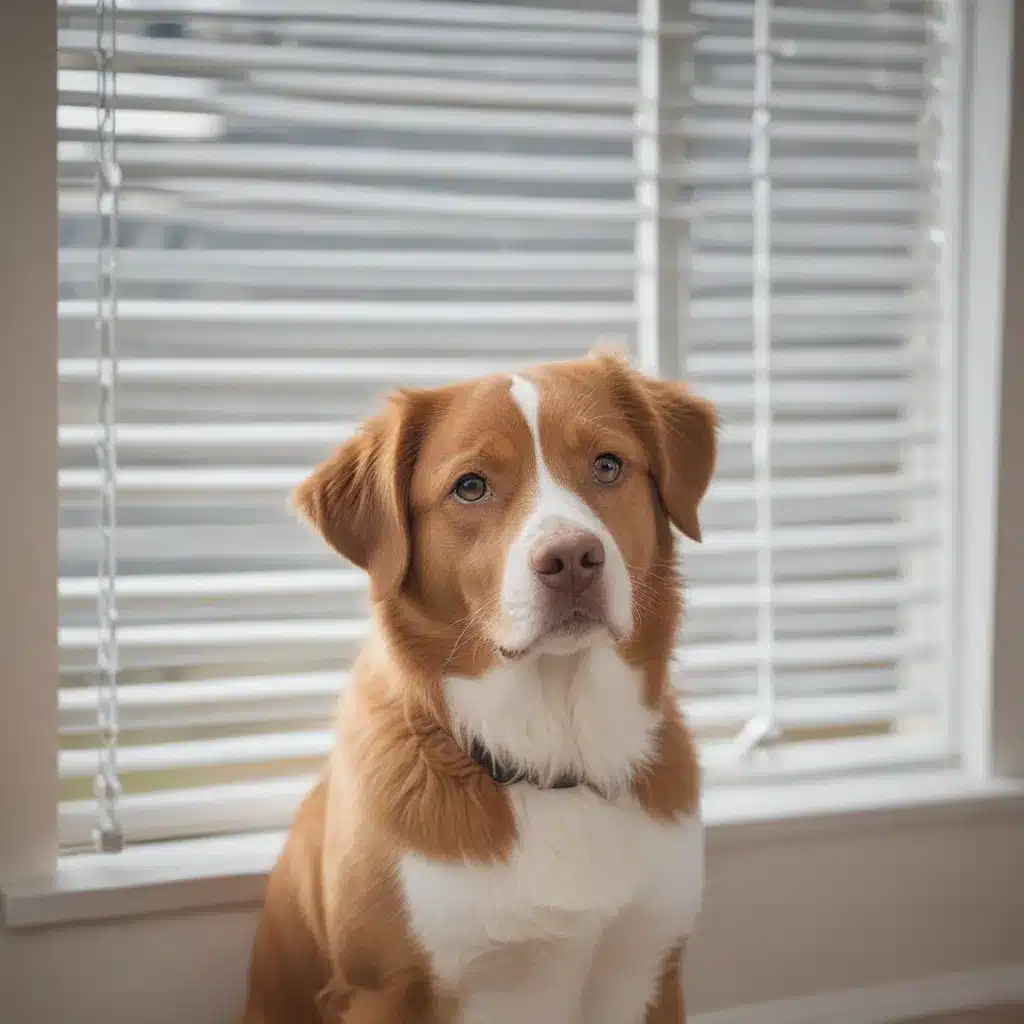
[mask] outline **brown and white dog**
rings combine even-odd
[[[584,359],[430,390],[402,391],[296,490],[296,505],[336,550],[370,574],[374,627],[338,709],[335,748],[323,777],[303,805],[270,883],[252,960],[246,1024],[371,1024],[669,1024],[685,1020],[679,965],[703,895],[703,843],[696,753],[669,684],[669,662],[682,609],[671,525],[699,540],[698,508],[712,474],[716,450],[714,410],[681,384],[644,378],[614,354],[599,351]]]

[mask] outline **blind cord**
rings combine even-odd
[[[96,0],[96,57],[97,81],[96,168],[97,278],[96,338],[98,353],[98,431],[97,458],[99,474],[98,521],[100,547],[97,571],[97,607],[98,629],[96,683],[99,743],[97,768],[94,783],[98,815],[93,836],[96,849],[102,852],[119,852],[125,843],[117,809],[121,788],[117,759],[119,725],[118,702],[117,491],[117,293],[118,208],[121,172],[118,164],[116,132],[117,101],[116,58],[117,0]]]
[[[752,250],[752,300],[754,367],[753,451],[757,546],[756,685],[756,712],[737,735],[735,742],[739,755],[749,755],[753,750],[776,743],[781,737],[777,716],[777,697],[774,676],[774,593],[772,479],[772,391],[771,368],[772,324],[772,257],[771,108],[772,72],[771,32],[772,0],[755,0],[753,22],[754,64],[754,97],[751,126],[750,165],[753,195]]]

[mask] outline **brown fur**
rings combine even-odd
[[[648,1010],[645,1024],[677,1024],[686,1020],[682,980],[682,957],[683,951],[681,947],[671,951],[666,959],[664,971],[660,983],[658,997]]]
[[[508,378],[496,377],[440,389],[402,392],[297,489],[294,503],[337,551],[370,574],[377,630],[353,670],[353,683],[338,705],[337,742],[324,777],[302,805],[269,886],[253,953],[246,1024],[372,1024],[445,1024],[457,1011],[432,986],[429,962],[410,934],[395,872],[400,857],[411,851],[442,860],[484,863],[505,860],[516,843],[515,819],[506,793],[452,739],[441,686],[445,673],[479,677],[501,657],[493,636],[502,629],[495,602],[507,547],[526,513],[534,465],[529,431],[508,396]],[[635,634],[619,646],[622,657],[645,671],[647,703],[665,710],[656,756],[634,778],[634,795],[653,816],[670,820],[696,809],[700,778],[694,746],[668,686],[668,665],[681,611],[670,524],[699,539],[697,509],[714,469],[713,410],[681,385],[644,379],[613,355],[601,354],[576,363],[539,367],[529,373],[543,391],[541,442],[556,476],[583,496],[611,531],[626,558],[635,592]],[[682,1022],[678,949],[669,956],[658,1002],[647,1015],[649,1024]],[[471,470],[485,472],[504,498],[472,508],[449,500],[450,481]],[[620,453],[627,467],[621,487],[602,491],[578,468],[607,449]]]

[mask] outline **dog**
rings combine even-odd
[[[293,503],[330,546],[369,575],[373,628],[339,703],[334,748],[323,774],[303,804],[270,880],[253,950],[245,1024],[676,1024],[686,1019],[680,967],[702,900],[704,865],[698,758],[668,678],[682,607],[673,528],[699,541],[698,510],[714,470],[716,444],[715,409],[681,383],[645,377],[614,352],[598,348],[584,358],[432,389],[402,390],[296,489]]]

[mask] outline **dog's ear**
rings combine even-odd
[[[693,394],[683,382],[650,378],[631,368],[623,356],[613,352],[597,350],[590,355],[600,362],[608,376],[610,387],[634,427],[642,436],[648,451],[652,476],[662,505],[671,522],[686,536],[696,541],[702,540],[698,510],[714,472],[717,449],[717,413],[711,403]]]
[[[353,564],[369,573],[372,600],[377,601],[396,590],[405,578],[410,556],[409,489],[414,461],[422,433],[427,402],[424,393],[404,390],[391,397],[383,411],[367,421],[349,441],[342,445],[292,492],[292,504],[335,550]]]
[[[699,542],[702,536],[698,511],[714,472],[717,454],[717,413],[711,403],[693,394],[684,383],[643,377],[640,383],[652,412],[658,454],[653,472],[660,497],[670,519],[683,534]]]

